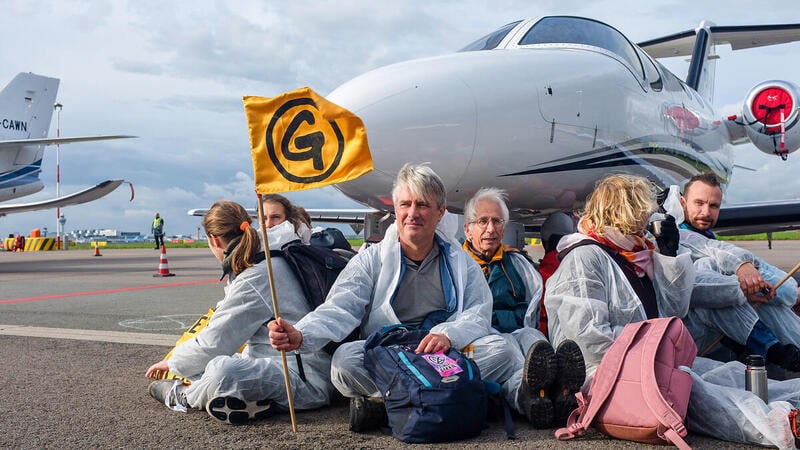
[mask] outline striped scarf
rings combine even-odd
[[[632,263],[636,271],[637,276],[642,277],[646,274],[652,280],[654,275],[652,262],[655,245],[649,240],[641,236],[623,234],[617,227],[604,227],[603,232],[603,236],[599,236],[596,232],[595,226],[587,220],[581,219],[578,225],[578,230],[597,241],[612,248]]]

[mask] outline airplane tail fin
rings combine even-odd
[[[0,139],[25,139],[46,137],[49,130],[59,83],[58,79],[27,73],[19,73],[0,93]]]
[[[686,83],[705,99],[708,103],[713,104],[715,73],[716,61],[718,57],[715,51],[715,43],[712,30],[713,23],[703,21],[696,30],[696,38],[686,79]]]
[[[715,62],[718,57],[713,50],[716,45],[729,44],[733,50],[738,50],[800,41],[800,24],[757,25],[749,26],[717,26],[710,22],[704,21],[695,29],[639,43],[638,45],[654,58],[678,57],[691,55],[690,67],[686,79],[686,84],[693,88],[706,100],[713,103]]]

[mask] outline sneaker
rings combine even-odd
[[[175,380],[157,380],[150,383],[149,388],[149,394],[158,401],[171,409],[184,412],[189,408],[184,391],[184,386],[182,382]]]
[[[540,429],[551,428],[553,424],[554,414],[553,401],[549,398],[548,393],[555,379],[557,366],[555,353],[551,345],[546,341],[538,341],[529,349],[524,362],[522,384],[518,401],[526,416],[534,428]]]
[[[385,406],[383,400],[379,398],[369,397],[354,397],[350,399],[350,431],[361,433],[377,429],[388,424],[388,419]]]
[[[586,371],[584,359],[579,346],[573,341],[569,340],[565,340],[558,347],[556,351],[557,373],[558,374],[552,397],[555,411],[555,427],[561,427],[565,426],[570,415],[578,406],[575,395],[580,389],[585,381]]]
[[[251,420],[267,419],[276,413],[276,407],[271,400],[267,399],[256,401],[244,401],[236,397],[229,396],[227,397],[216,397],[209,400],[206,404],[206,410],[211,417],[220,422],[233,425],[245,423]]]

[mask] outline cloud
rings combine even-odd
[[[722,25],[797,22],[794,2],[766,0],[759,3],[759,14],[754,18],[750,2],[735,0],[711,11],[684,0],[643,3],[633,10],[624,1],[589,2],[573,0],[514,1],[449,1],[423,3],[390,1],[228,2],[204,0],[189,2],[134,1],[124,2],[42,1],[14,0],[4,4],[0,21],[7,43],[0,47],[0,85],[20,71],[30,71],[60,78],[59,100],[64,104],[61,135],[133,134],[139,139],[65,145],[59,148],[63,193],[71,193],[112,177],[133,181],[137,198],[130,204],[126,187],[95,203],[66,208],[67,227],[104,227],[146,232],[156,209],[165,216],[170,234],[194,232],[200,219],[185,215],[188,209],[208,206],[215,200],[228,197],[248,207],[255,205],[248,134],[241,101],[243,95],[273,96],[306,85],[324,95],[354,76],[377,67],[403,60],[449,53],[513,20],[547,14],[588,15],[613,25],[636,42],[694,28],[705,18]],[[721,51],[717,66],[717,102],[738,108],[748,89],[758,82],[770,78],[797,80],[798,62],[784,46],[738,52]],[[736,170],[725,198],[730,202],[798,197],[800,180],[794,173],[796,154],[785,163],[755,150],[751,145],[735,149],[738,163],[758,170],[754,172]],[[306,207],[361,207],[331,187],[288,194],[292,200]],[[0,234],[45,226],[54,230],[57,216],[54,210],[0,217]],[[46,190],[24,199],[32,202],[55,196],[55,148],[47,148],[42,175]],[[676,75],[683,76],[688,66],[683,59],[667,62]]]

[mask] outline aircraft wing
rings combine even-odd
[[[125,135],[100,135],[96,136],[70,137],[57,137],[49,138],[27,139],[5,140],[0,140],[0,148],[7,147],[14,147],[22,145],[44,145],[65,144],[77,142],[87,142],[92,141],[116,139],[134,138],[137,136]]]
[[[800,40],[800,24],[783,24],[778,25],[728,26],[710,26],[710,30],[714,44],[730,44],[733,50],[737,50],[792,42]],[[696,30],[690,30],[638,43],[639,47],[655,58],[682,56],[692,55],[695,43]]]
[[[378,210],[369,208],[365,208],[361,209],[306,209],[313,221],[331,223],[354,224],[363,224],[367,215],[382,213]]]
[[[45,209],[50,209],[54,208],[80,204],[96,200],[106,195],[115,190],[118,186],[127,181],[123,180],[107,180],[95,186],[73,194],[49,200],[22,204],[8,205],[0,205],[0,216],[15,213],[27,212]]]
[[[714,230],[718,235],[736,235],[783,231],[800,229],[800,200],[788,200],[777,202],[758,202],[725,206],[720,211],[719,218]]]
[[[346,224],[364,224],[365,218],[368,214],[381,213],[377,209],[365,208],[363,209],[306,209],[313,222],[335,223]],[[188,215],[193,216],[204,216],[208,209],[193,209],[188,211]],[[253,208],[246,208],[246,210],[251,217],[257,217],[257,211]]]

